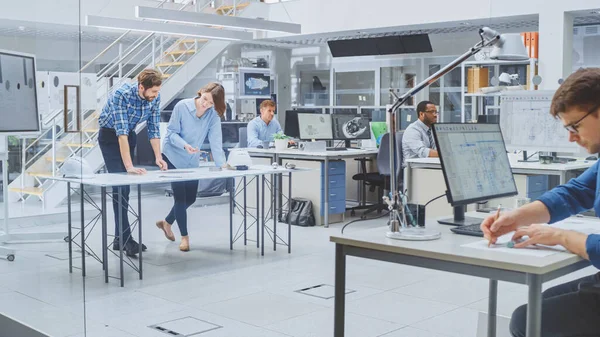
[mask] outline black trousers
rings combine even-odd
[[[187,210],[196,200],[199,182],[197,179],[192,181],[176,182],[171,183],[174,200],[174,205],[165,219],[169,224],[173,224],[176,220],[182,236],[188,236],[187,225]],[[176,167],[171,163],[167,157],[163,154],[162,157],[168,165],[168,169],[176,169]]]
[[[595,337],[600,336],[600,295],[598,294],[582,291],[578,288],[580,283],[598,283],[600,280],[599,274],[589,276],[550,288],[543,292],[542,299],[542,337]],[[512,316],[510,324],[510,332],[515,337],[526,337],[526,321],[527,305],[522,305],[515,310]]]
[[[127,172],[123,163],[118,142],[118,138],[114,129],[106,128],[100,128],[98,139],[100,149],[102,153],[108,173],[122,173]],[[129,203],[130,185],[113,187],[113,206],[115,222],[115,237],[118,237],[119,221],[122,225],[124,243],[128,241],[131,235],[130,224],[128,218]],[[135,131],[131,131],[128,136],[129,148],[132,161],[133,162],[137,136]],[[122,207],[122,218],[119,220],[119,208],[118,201],[121,197]],[[118,188],[121,188],[122,195],[120,197]]]

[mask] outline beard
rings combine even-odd
[[[146,94],[146,90],[147,91],[146,89],[142,94],[143,98],[148,101],[150,102],[154,100],[157,96],[150,96]]]

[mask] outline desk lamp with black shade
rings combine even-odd
[[[515,61],[528,59],[529,57],[521,38],[520,34],[501,34],[487,27],[483,27],[479,31],[481,41],[449,64],[420,83],[416,85],[406,93],[400,96],[388,111],[389,116],[388,121],[393,121],[397,110],[417,93],[427,87],[471,57],[486,47],[493,47],[489,58],[500,60],[508,60]],[[392,189],[388,202],[390,213],[388,225],[391,230],[385,234],[388,238],[406,240],[434,240],[441,236],[439,231],[423,228],[418,228],[408,225],[406,219],[405,206],[406,197],[398,189],[395,176],[391,174],[390,185]],[[389,123],[388,127],[390,144],[396,144],[395,136],[397,131],[395,123]],[[390,172],[396,172],[396,164],[394,160],[390,160]],[[390,158],[394,158],[395,152],[395,146],[390,146]],[[389,198],[385,195],[384,199]]]

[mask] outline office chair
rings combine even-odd
[[[241,127],[238,129],[239,139],[239,148],[246,148],[248,147],[247,138],[247,127]]]
[[[326,89],[326,87],[322,85],[322,84],[318,76],[313,76],[313,81],[312,83],[313,91],[325,91]]]
[[[366,218],[366,215],[376,211],[380,214],[382,210],[387,210],[387,206],[382,202],[383,190],[390,190],[390,169],[389,146],[389,133],[385,133],[382,137],[376,160],[378,172],[367,172],[366,165],[366,159],[359,159],[361,162],[361,173],[354,175],[352,180],[362,181],[364,185],[370,186],[370,191],[373,192],[377,187],[378,191],[378,202],[373,205],[360,205],[355,207],[349,208],[351,211],[351,215],[355,215],[355,210],[367,209],[361,216],[362,219]],[[396,180],[400,190],[404,189],[403,188],[402,160],[403,162],[402,145],[403,130],[396,133]],[[363,188],[363,197],[366,194]]]

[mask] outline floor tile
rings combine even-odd
[[[262,292],[221,302],[205,305],[202,309],[219,315],[257,326],[262,327],[301,315],[324,309],[326,307],[266,292]]]
[[[333,309],[328,309],[315,312],[309,314],[296,317],[267,326],[267,328],[287,334],[296,337],[333,336],[333,319],[334,321]],[[351,313],[348,313],[345,318],[345,336],[350,337],[375,337],[400,328],[402,325],[376,319]]]
[[[392,292],[385,292],[355,301],[347,303],[346,307],[346,311],[404,325],[410,325],[416,322],[439,315],[457,308],[458,307],[450,304],[432,301],[409,296]]]
[[[402,328],[393,332],[379,336],[380,337],[449,337],[448,335],[444,335],[424,330],[417,329],[409,326],[409,327]]]
[[[477,329],[479,314],[477,310],[466,308],[460,308],[417,323],[411,324],[412,327],[454,337],[477,337]]]

